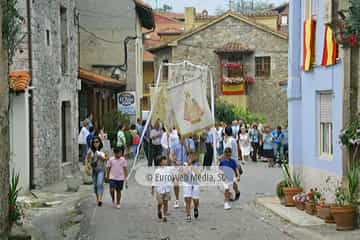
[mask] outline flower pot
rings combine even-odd
[[[296,202],[296,208],[302,211],[304,211],[305,207],[305,203],[303,202]]]
[[[355,228],[356,222],[356,207],[346,206],[341,207],[337,206],[338,207],[333,206],[335,207],[331,207],[330,211],[334,218],[336,223],[336,229],[339,230],[352,230]]]
[[[315,215],[316,213],[316,204],[311,202],[306,202],[305,205],[305,212],[309,214],[310,215]]]
[[[330,208],[333,206],[337,206],[334,204],[326,204],[322,205],[317,205],[316,208],[317,216],[325,221],[325,223],[334,224],[335,222],[335,221],[330,211]]]
[[[283,190],[285,197],[285,206],[290,207],[294,207],[295,205],[295,201],[294,203],[293,196],[295,196],[297,194],[302,192],[302,188],[298,188],[286,187],[287,188],[283,188]]]

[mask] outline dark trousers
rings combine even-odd
[[[255,142],[251,142],[251,145],[253,149],[252,156],[252,161],[256,162],[257,160],[257,156],[259,149],[259,143]]]
[[[150,152],[150,143],[145,140],[143,142],[144,152],[147,160],[149,161],[150,157],[149,150]]]
[[[206,143],[206,152],[205,154],[203,166],[211,166],[212,164],[214,151],[213,153],[213,145],[209,143]]]
[[[161,145],[157,145],[151,144],[150,157],[148,160],[148,166],[152,166],[154,164],[155,166],[159,166],[159,162],[157,160],[160,155],[161,157],[162,151],[162,147]]]

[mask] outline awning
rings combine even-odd
[[[116,80],[112,78],[105,76],[100,75],[91,71],[80,68],[79,71],[79,78],[90,84],[98,85],[103,86],[115,87],[118,88],[126,86],[126,83],[122,80]]]
[[[30,81],[30,75],[28,71],[14,71],[9,73],[9,85],[10,89],[16,92],[21,92],[26,90],[29,85]]]
[[[136,11],[139,18],[142,26],[147,29],[153,29],[155,28],[155,24],[153,12],[152,8],[141,0],[134,0],[135,6]]]

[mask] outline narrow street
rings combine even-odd
[[[274,185],[281,177],[280,168],[275,168],[269,169],[265,163],[250,163],[244,167],[244,174],[241,180],[241,201],[233,203],[233,208],[229,211],[223,210],[223,194],[217,187],[206,187],[201,190],[200,207],[200,216],[198,220],[188,223],[184,222],[185,216],[183,202],[179,210],[172,207],[173,202],[170,203],[170,215],[167,223],[160,222],[156,215],[156,204],[155,199],[151,197],[149,189],[139,185],[134,180],[130,181],[128,189],[123,192],[122,204],[120,211],[111,207],[111,201],[107,191],[104,205],[100,208],[96,207],[93,196],[91,197],[81,205],[81,209],[85,215],[85,221],[82,222],[80,239],[166,239],[167,236],[170,240],[202,239],[213,240],[224,239],[294,239],[281,230],[281,225],[277,226],[273,226],[274,222],[270,224],[254,208],[253,200],[258,196],[274,195]]]

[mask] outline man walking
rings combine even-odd
[[[82,152],[81,158],[81,162],[85,163],[85,160],[88,148],[87,147],[87,138],[90,133],[87,127],[88,127],[88,123],[85,119],[82,123],[82,127],[80,132],[78,136],[78,144],[80,145],[81,149],[81,154]]]
[[[148,162],[148,166],[152,166],[154,164],[155,166],[159,166],[159,164],[157,160],[160,155],[161,157],[162,151],[161,140],[163,133],[162,129],[160,127],[160,123],[157,121],[154,126],[154,128],[150,131],[151,147],[151,152],[150,159]]]
[[[214,140],[214,135],[211,129],[209,128],[206,129],[207,133],[207,136],[205,141],[206,149],[205,157],[203,165],[205,167],[210,167],[212,164],[214,153],[214,146],[213,148]]]

